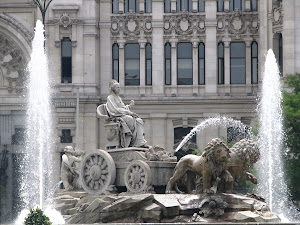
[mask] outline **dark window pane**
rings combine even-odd
[[[198,11],[200,12],[204,12],[205,10],[204,0],[198,0]]]
[[[234,9],[241,9],[241,0],[234,0]]]
[[[178,59],[177,63],[178,68],[177,72],[178,78],[178,85],[191,85],[193,80],[192,73],[192,59]]]
[[[62,43],[62,47],[61,51],[62,57],[71,57],[72,55],[72,45],[71,41],[67,39],[68,40],[63,40]]]
[[[164,3],[164,12],[166,13],[170,13],[171,11],[171,0],[165,0]]]
[[[140,55],[139,44],[126,44],[125,47],[125,85],[139,85],[140,83],[140,62]]]
[[[192,130],[192,127],[182,128],[184,127],[179,127],[174,129],[174,144],[181,142],[186,135]],[[196,143],[196,135],[194,135],[190,140],[194,143]]]
[[[117,80],[118,82],[119,80],[119,61],[118,60],[114,60],[113,63],[113,79]]]
[[[218,46],[218,56],[219,58],[223,58],[224,56],[224,44],[223,43],[219,43]]]
[[[146,85],[151,85],[152,83],[152,60],[150,59],[149,58],[146,62]]]
[[[139,0],[136,0],[135,8],[136,6],[135,11],[135,12],[139,12]]]
[[[230,11],[233,11],[234,5],[234,0],[230,0]]]
[[[178,58],[192,58],[192,44],[190,43],[179,43],[178,46]]]
[[[151,2],[153,1],[149,0],[145,0],[145,11],[146,13],[150,13],[152,11],[152,7]]]
[[[218,0],[218,12],[223,12],[224,10],[224,0]]]
[[[199,58],[205,58],[205,47],[203,43],[200,43],[199,46]]]
[[[200,85],[204,85],[205,83],[205,61],[204,59],[200,59],[199,62],[199,83]]]
[[[283,73],[283,44],[282,35],[280,32],[279,39],[279,55],[278,59],[279,57],[278,61],[280,73],[281,77]]]
[[[124,3],[124,11],[127,12],[128,12],[128,1],[130,0],[125,0]]]
[[[65,37],[62,41],[61,46],[61,75],[62,79],[61,82],[64,83],[71,83],[72,81],[72,43],[70,39],[66,38]]]
[[[251,0],[251,10],[253,11],[257,11],[257,0]]]
[[[188,3],[188,11],[191,12],[192,12],[192,0],[189,0]]]
[[[165,84],[167,85],[171,85],[171,61],[170,59],[166,59],[165,66]]]
[[[129,12],[131,9],[134,13],[136,10],[136,4],[135,6],[136,0],[129,0]]]
[[[140,57],[140,55],[139,44],[126,44],[125,49],[125,58],[128,59],[136,59]]]
[[[152,49],[151,44],[147,43],[149,44],[146,44],[146,57],[147,59],[151,59],[152,57]]]
[[[171,47],[170,43],[167,43],[165,46],[165,57],[170,59],[171,57]]]
[[[177,5],[176,9],[177,7],[177,12],[180,12],[181,10],[181,0],[177,0],[177,2],[176,7]]]
[[[245,67],[245,59],[241,59],[243,58],[239,59],[231,59],[231,84],[245,84],[246,80]]]
[[[117,0],[112,0],[112,13],[118,13],[119,11],[119,1]]]
[[[257,84],[258,82],[258,60],[257,58],[253,58],[252,61],[252,82],[253,84]]]
[[[258,46],[256,42],[253,42],[252,45],[252,57],[257,57],[258,55]]]
[[[224,84],[224,59],[222,58],[221,57],[218,61],[218,84]]]
[[[230,51],[231,57],[245,57],[245,44],[243,43],[231,43],[230,47],[231,47]]]
[[[12,137],[12,144],[15,145],[21,145],[25,144],[25,138],[26,134],[25,133],[25,129],[23,128],[15,128],[15,132],[13,136]]]
[[[119,49],[118,44],[114,44],[113,47],[113,59],[118,59],[119,57]]]
[[[69,129],[63,129],[62,132],[61,141],[59,142],[64,143],[72,143],[72,141],[71,130]]]

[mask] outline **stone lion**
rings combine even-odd
[[[250,166],[258,161],[260,157],[260,154],[259,149],[257,145],[253,140],[249,139],[242,139],[242,140],[234,144],[230,149],[231,153],[230,154],[231,157],[228,162],[227,165],[226,169],[230,172],[235,182],[239,180],[250,180],[253,184],[257,184],[257,178],[252,174],[248,172],[248,170]]]
[[[203,193],[215,193],[211,188],[216,181],[218,177],[224,180],[225,184],[226,192],[232,192],[232,187],[233,179],[229,172],[226,169],[226,164],[230,157],[230,150],[221,139],[215,138],[210,141],[207,145],[202,155],[201,156],[191,155],[187,155],[181,158],[178,162],[175,168],[174,175],[170,179],[167,185],[166,189],[166,193],[171,193],[174,186],[186,173],[190,171],[195,173],[202,178],[203,186]],[[191,184],[191,181],[186,182]]]

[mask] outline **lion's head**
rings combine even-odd
[[[207,145],[202,155],[202,157],[205,157],[207,161],[213,161],[217,163],[226,163],[230,157],[230,151],[229,149],[223,141],[219,138],[214,138],[216,139],[212,139]]]
[[[257,145],[253,140],[249,139],[242,139],[242,140],[234,144],[230,149],[230,150],[235,156],[240,158],[242,160],[248,164],[252,164],[257,162],[258,161],[260,157],[260,153],[259,149]]]

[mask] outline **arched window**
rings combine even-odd
[[[185,11],[192,12],[192,0],[177,0],[177,12]]]
[[[205,10],[205,4],[204,0],[198,0],[198,12],[204,12]]]
[[[150,0],[145,0],[145,13],[151,13],[152,9],[152,1]]]
[[[278,63],[279,65],[280,75],[283,76],[283,40],[282,33],[280,33],[279,36],[279,52]]]
[[[150,43],[147,43],[145,48],[146,52],[146,61],[145,59],[146,65],[145,67],[146,71],[145,70],[146,77],[146,85],[152,85],[152,47]]]
[[[230,46],[230,72],[231,78],[230,76],[231,84],[245,84],[246,82],[246,70],[245,43],[241,42],[237,42],[235,43],[231,43]]]
[[[61,82],[64,83],[72,83],[72,43],[70,39],[68,38],[63,38],[63,40],[61,42]]]
[[[119,0],[112,0],[112,13],[119,13]]]
[[[164,0],[164,12],[166,13],[170,13],[171,11],[171,0]]]
[[[129,86],[134,85],[140,85],[140,49],[139,44],[126,44],[125,47],[125,85]]]
[[[257,11],[258,10],[257,7],[257,0],[251,0],[251,11]]]
[[[165,84],[167,85],[171,85],[171,45],[170,43],[166,43],[164,49],[165,47],[165,53],[164,51],[165,55]]]
[[[217,4],[218,10],[218,12],[223,12],[224,10],[224,0],[218,0],[218,6]]]
[[[139,12],[139,0],[125,0],[124,5],[125,3],[125,13],[131,11],[135,12]]]
[[[218,44],[218,84],[224,84],[224,45],[222,42]]]
[[[192,44],[190,43],[179,43],[177,47],[177,84],[180,85],[192,85],[193,83],[193,73],[192,54]]]
[[[257,42],[252,42],[251,49],[251,63],[252,65],[251,69],[252,77],[251,75],[252,84],[257,84],[258,82],[258,46]]]
[[[238,9],[242,11],[245,11],[245,0],[230,0],[230,11],[235,11],[233,10]]]
[[[205,83],[205,47],[204,43],[201,42],[198,47],[198,61],[199,59],[198,64],[198,81],[199,85],[204,85]]]
[[[113,79],[114,79],[118,81],[119,81],[119,48],[118,44],[114,43],[116,44],[113,44],[112,49],[112,63]]]

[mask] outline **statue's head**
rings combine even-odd
[[[64,152],[67,153],[73,154],[75,151],[72,146],[67,146],[64,148]]]
[[[117,82],[119,81],[117,81],[113,79],[113,80],[110,81],[109,86],[111,94],[113,92],[118,95],[120,92],[120,84]]]

